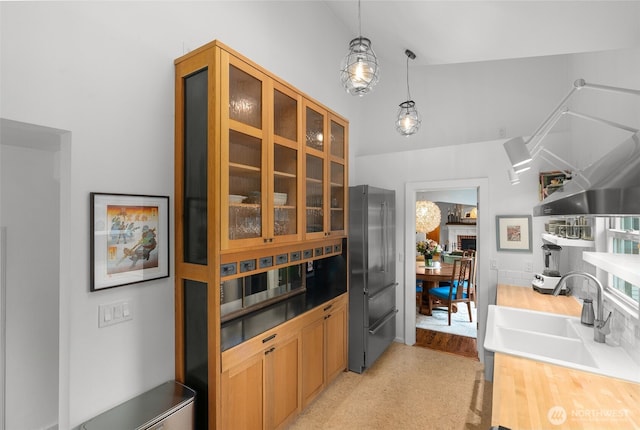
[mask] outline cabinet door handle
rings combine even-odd
[[[265,355],[267,355],[271,353],[275,350],[275,347],[271,347],[271,348],[265,351]]]
[[[264,343],[268,342],[276,337],[277,334],[273,334],[267,337],[262,340],[262,343]]]

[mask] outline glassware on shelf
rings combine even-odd
[[[231,206],[229,209],[229,239],[233,240],[260,237],[262,233],[262,223],[260,207],[258,206],[244,206]]]

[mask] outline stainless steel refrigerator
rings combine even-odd
[[[396,295],[395,258],[395,191],[361,185],[349,187],[349,264],[350,268],[349,301],[349,370],[360,373],[371,366],[395,338],[397,309],[395,299]]]

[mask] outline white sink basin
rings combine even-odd
[[[498,327],[498,334],[497,339],[498,347],[506,351],[513,351],[514,355],[542,356],[555,361],[560,361],[597,368],[598,367],[593,357],[584,344],[581,339],[551,335],[547,335],[543,333]]]
[[[593,327],[588,327],[581,324],[579,318],[555,314],[494,305],[490,305],[488,315],[484,347],[488,350],[522,357],[575,369],[618,378],[634,382],[640,382],[640,365],[632,360],[623,348],[614,345],[597,343],[593,340]]]
[[[522,330],[530,332],[541,333],[557,336],[579,339],[579,335],[574,323],[577,318],[571,318],[563,315],[539,312],[528,311],[520,309],[501,306],[494,306],[497,308],[494,312],[494,324],[499,327],[508,327],[509,329]]]

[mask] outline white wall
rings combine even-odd
[[[58,343],[59,257],[58,253],[59,233],[59,185],[56,177],[57,155],[55,148],[44,150],[14,146],[3,140],[0,150],[1,156],[0,225],[6,227],[6,293],[5,297],[6,339],[6,404],[5,415],[1,418],[7,429],[27,429],[46,428],[57,423],[58,409]]]
[[[72,427],[121,402],[174,377],[174,277],[92,293],[89,292],[89,193],[93,191],[173,196],[173,172],[174,58],[217,38],[349,119],[355,118],[353,102],[337,84],[337,70],[352,35],[335,26],[335,19],[322,2],[254,2],[2,2],[0,6],[0,39],[2,55],[0,89],[2,96],[0,117],[71,131],[70,204],[69,284],[63,283],[61,297],[67,297],[69,311],[61,325],[69,328],[69,398],[60,400],[69,411],[68,423],[60,421],[61,428]],[[96,326],[98,305],[126,299],[133,302],[133,321],[101,329]]]
[[[356,156],[401,151],[410,151],[423,148],[454,145],[499,139],[501,128],[509,136],[527,135],[532,132],[566,91],[566,56],[552,56],[476,63],[415,67],[410,68],[411,95],[423,120],[419,134],[411,137],[402,137],[395,130],[394,125],[399,103],[406,99],[406,75],[386,71],[384,85],[379,84],[374,91],[361,100],[363,118],[369,124],[377,125],[363,129],[362,144],[355,149]],[[451,170],[456,170],[456,165],[450,165]]]

